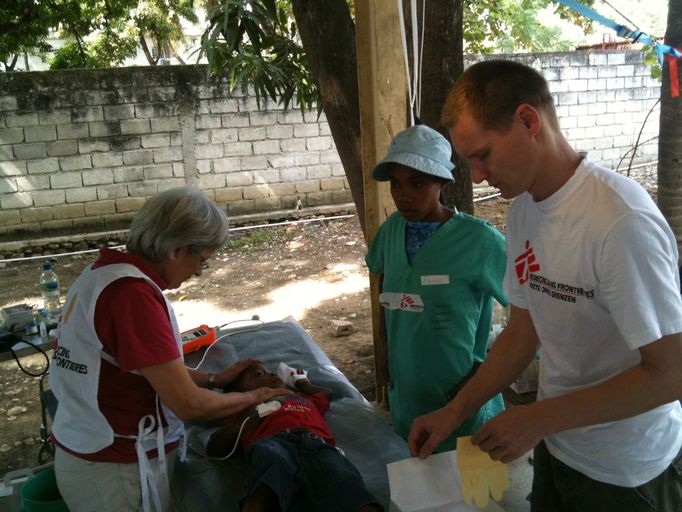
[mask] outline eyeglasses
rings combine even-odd
[[[200,254],[200,266],[202,270],[208,269],[209,268],[209,264],[202,254]]]

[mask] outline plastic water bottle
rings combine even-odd
[[[58,320],[61,311],[60,296],[60,287],[58,277],[52,269],[52,264],[49,262],[45,262],[42,267],[43,271],[40,276],[39,284],[40,290],[44,303],[44,307],[48,314],[54,321]]]

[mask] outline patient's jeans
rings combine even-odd
[[[361,506],[378,501],[366,490],[361,476],[356,468],[334,447],[327,444],[320,438],[309,432],[301,430],[291,433],[281,433],[276,436],[259,440],[247,452],[247,481],[241,499],[253,493],[259,483],[264,483],[278,495],[281,511],[353,512]]]
[[[682,512],[682,449],[670,466],[659,476],[641,486],[631,488],[618,486],[596,481],[571,468],[550,454],[543,441],[535,448],[533,461],[534,465],[534,475],[531,500],[531,512]]]

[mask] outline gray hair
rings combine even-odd
[[[219,247],[225,244],[228,238],[228,215],[202,192],[195,188],[174,188],[156,194],[148,199],[135,215],[130,226],[126,247],[128,251],[135,253],[153,262],[157,262],[167,259],[172,259],[176,249],[187,245],[191,254],[198,254],[210,247]]]

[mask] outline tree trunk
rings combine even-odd
[[[19,54],[17,53],[15,53],[12,60],[10,64],[5,63],[5,71],[13,71],[16,64],[18,60]]]
[[[186,65],[185,61],[182,58],[176,49],[172,42],[169,42],[169,46],[170,50],[173,55],[178,61],[181,65]]]
[[[322,101],[333,138],[347,177],[362,229],[366,232],[364,214],[364,200],[359,112],[355,29],[346,0],[309,1],[303,0],[293,0],[292,5],[302,41],[313,74],[316,78]],[[440,113],[446,97],[452,85],[463,69],[463,43],[462,32],[463,0],[431,0],[426,3],[422,83],[425,84],[421,112],[423,122],[444,132],[440,124]],[[446,188],[444,197],[447,204],[455,205],[462,210],[470,213],[473,209],[472,190],[469,169],[455,161],[459,165],[455,171],[456,183]],[[405,11],[409,24],[409,11]]]
[[[658,163],[658,204],[676,236],[678,249],[682,251],[682,134],[680,130],[682,123],[682,96],[671,97],[670,66],[666,61],[663,70],[661,98]],[[670,0],[669,5],[665,43],[678,49],[682,48],[682,0]],[[682,68],[682,59],[677,61],[678,65],[678,79],[682,79],[679,75]]]
[[[439,131],[449,140],[449,135],[440,122],[442,108],[446,98],[454,82],[463,73],[463,34],[462,30],[463,8],[463,0],[434,0],[425,2],[423,48],[421,82],[422,86],[421,109],[421,122]],[[443,199],[446,205],[455,206],[460,210],[469,213],[473,213],[473,194],[469,168],[453,153],[453,161],[457,166],[453,173],[456,181],[444,190]],[[410,0],[402,0],[406,23],[410,23]],[[411,63],[411,27],[407,28],[408,51]],[[417,1],[419,21],[421,32],[421,4]]]
[[[363,233],[365,232],[364,203],[357,67],[357,57],[355,45],[355,29],[346,0],[331,0],[323,1],[293,0],[292,5],[302,42],[320,93],[322,103],[338,153],[344,168]]]
[[[143,34],[139,34],[139,39],[140,45],[146,58],[147,59],[150,66],[153,66],[157,64],[157,62],[152,55],[150,51],[145,38]]]

